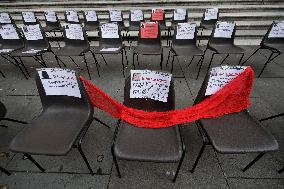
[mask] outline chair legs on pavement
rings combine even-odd
[[[189,171],[192,173],[194,173],[196,167],[203,153],[206,146],[207,145],[203,142],[202,146],[197,157],[191,170]]]
[[[257,157],[252,161],[243,169],[241,170],[244,172],[247,170],[259,160],[265,153],[261,152],[263,153],[259,153]]]
[[[258,78],[261,76],[268,63],[270,62],[280,55],[282,53],[278,52],[272,51],[268,59],[264,65],[258,76]],[[273,56],[275,52],[275,54],[277,55]]]
[[[0,166],[0,171],[4,173],[9,176],[12,174],[7,170],[4,168]]]
[[[24,154],[24,156],[32,162],[40,171],[45,172],[45,169],[35,160],[34,160],[30,154]]]
[[[175,183],[176,180],[180,170],[181,166],[182,165],[185,154],[185,148],[183,145],[183,149],[181,150],[183,150],[181,158],[178,164],[178,166],[176,172],[172,181],[173,182]]]
[[[260,47],[254,51],[245,61],[240,64],[243,65],[254,55],[262,48]]]
[[[114,146],[112,146],[111,149],[113,159],[116,169],[117,173],[119,178],[121,178],[121,175],[117,160],[117,159],[114,153]]]
[[[284,165],[279,171],[278,169],[278,173],[282,173],[284,170]]]
[[[86,157],[83,151],[81,146],[81,142],[79,142],[77,147],[79,152],[85,163],[87,167],[91,174],[92,175],[94,175],[94,173],[89,163],[89,162]]]

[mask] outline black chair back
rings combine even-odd
[[[163,9],[152,9],[151,16],[150,20],[153,22],[158,22],[159,24],[162,28],[166,27],[165,13]],[[154,12],[158,10],[158,11],[162,11],[163,13],[162,18],[155,18],[157,17],[153,15],[157,14]]]
[[[36,17],[34,12],[22,12],[22,18],[24,25],[35,25],[39,23]]]
[[[6,26],[11,29],[8,30],[15,29],[14,33],[15,32],[16,32],[19,38],[20,39],[3,39],[2,35],[0,35],[0,45],[1,43],[3,50],[4,48],[7,49],[16,49],[23,48],[24,46],[24,42],[17,28],[16,29],[16,25],[12,24],[4,24],[6,25],[2,24],[4,25],[0,25],[0,27],[6,27]]]
[[[214,28],[215,25],[219,18],[219,11],[217,8],[218,13],[217,11],[217,18],[211,19],[207,19],[206,17],[207,11],[208,13],[211,9],[214,10],[214,8],[208,8],[210,9],[206,9],[203,14],[202,20],[201,21],[200,26],[206,28]],[[216,9],[215,10],[216,12]]]
[[[74,25],[79,25],[81,27],[83,35],[83,40],[77,39],[71,39],[67,38],[66,31],[66,29],[70,29],[68,28],[74,24],[66,24],[63,28],[63,33],[65,42],[65,46],[81,47],[86,48],[90,47],[89,41],[88,40],[86,36],[86,34],[81,25],[82,24],[76,24]]]
[[[157,46],[157,45],[161,47],[161,36],[160,25],[156,22],[155,22],[158,26],[158,31],[157,38],[141,38],[141,29],[145,26],[143,25],[148,23],[146,21],[145,23],[141,23],[140,30],[139,29],[138,45],[144,45]],[[154,22],[149,22],[152,23]]]
[[[174,35],[172,40],[173,44],[173,46],[196,46],[197,36],[197,28],[195,23],[179,23],[175,26],[174,31]],[[192,24],[194,27],[194,34],[192,39],[177,39],[177,33],[178,27],[179,27],[183,24]]]
[[[46,25],[47,26],[51,28],[57,29],[61,28],[59,19],[58,18],[56,12],[52,11],[48,11],[44,12],[44,13]]]
[[[74,24],[78,24],[80,23],[80,19],[78,13],[76,11],[72,10],[70,11],[66,11],[64,14],[65,18],[65,22],[68,23]]]
[[[118,10],[109,10],[109,22],[113,22],[111,23],[115,22],[119,25],[120,29],[123,29],[125,27],[124,22],[123,15],[122,11]],[[113,19],[115,17],[118,19]],[[112,16],[112,15],[116,15],[117,16]],[[120,14],[120,18],[119,16]]]
[[[95,11],[85,11],[83,12],[84,22],[84,27],[86,31],[91,31],[89,30],[96,29],[96,31],[99,27],[99,22]]]
[[[172,25],[173,29],[178,23],[184,23],[188,21],[188,11],[185,9],[175,9],[173,13],[172,21]],[[184,18],[177,19],[176,17],[175,19],[175,14],[178,16],[176,16],[177,18],[180,13],[181,12],[182,12],[185,11],[185,15]],[[181,16],[182,17],[182,13]]]
[[[284,27],[284,22],[280,22],[274,21],[273,22],[270,26],[267,32],[263,38],[261,42],[261,45],[268,44],[284,44],[284,37],[281,37],[271,36],[272,31],[273,33],[274,27],[279,27],[277,26],[279,23],[283,26],[281,27]],[[281,29],[275,28],[276,29],[280,30]]]
[[[24,34],[25,35],[25,32],[28,32],[27,28],[30,27],[38,27],[42,36],[42,39],[34,40],[28,40],[24,35],[24,40],[25,46],[26,48],[39,49],[44,49],[48,50],[50,49],[50,45],[41,26],[42,25],[39,24],[35,25],[26,25],[22,27],[22,30]]]
[[[141,10],[131,10],[129,14],[129,30],[139,31],[141,22],[144,22],[144,12]],[[142,11],[142,19],[138,20],[137,20],[133,17],[138,14],[141,14]]]
[[[99,34],[100,38],[99,43],[101,45],[105,44],[108,45],[121,46],[122,44],[121,30],[118,24],[116,23],[103,23],[101,24],[100,25]],[[114,24],[117,25],[118,29],[118,38],[103,38],[102,33],[102,27],[106,27],[104,26],[108,25],[110,24]]]
[[[0,101],[0,120],[5,117],[5,116],[7,112],[7,110],[4,104]]]
[[[214,27],[213,32],[212,30],[211,36],[209,40],[208,45],[213,44],[234,44],[234,41],[236,29],[236,25],[234,22],[234,27],[230,38],[220,37],[215,37],[215,31],[219,26],[219,25],[223,23],[224,22],[217,22]]]

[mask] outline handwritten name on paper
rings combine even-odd
[[[102,38],[119,38],[118,27],[117,23],[106,23],[101,25],[101,30]]]
[[[213,20],[218,19],[218,10],[219,12],[218,8],[208,8],[205,10],[204,19],[205,20]]]
[[[284,21],[280,22],[276,22],[274,23],[270,32],[268,36],[268,38],[284,38]]]
[[[47,11],[44,13],[46,20],[46,21],[51,22],[57,22],[57,17],[55,12],[53,11]]]
[[[97,16],[96,11],[93,11],[89,10],[91,11],[86,11],[84,12],[85,16],[87,22],[96,22],[97,20]]]
[[[0,13],[0,23],[3,24],[10,24],[11,22],[11,21],[10,17],[8,13]]]
[[[39,24],[35,24],[37,25],[26,25],[22,27],[22,30],[26,39],[29,40],[38,40],[43,39],[43,36],[41,31],[40,28]]]
[[[218,21],[216,24],[215,30],[214,33],[214,37],[223,38],[231,38],[232,36],[235,25],[235,23],[233,22],[222,22]]]
[[[36,22],[36,18],[34,12],[22,12],[22,15],[25,22],[30,23]]]
[[[78,40],[84,40],[84,36],[82,28],[83,27],[79,24],[66,24],[64,28],[66,33],[66,37],[69,39]]]
[[[154,22],[144,22],[146,23],[141,23],[140,30],[140,34],[141,38],[157,38],[158,36],[158,23]]]
[[[164,19],[164,10],[162,9],[152,9],[152,12],[151,17],[152,21],[163,21]]]
[[[176,40],[177,39],[193,39],[194,37],[194,36],[196,29],[196,23],[178,23],[177,28]]]
[[[66,15],[68,23],[69,22],[79,22],[79,18],[77,12],[73,10],[69,11],[66,11]]]
[[[131,10],[131,21],[143,21],[144,18],[142,10]]]
[[[111,10],[109,11],[110,15],[110,21],[113,22],[122,21],[122,14],[120,10]]]
[[[186,13],[187,15],[186,9],[178,9],[174,10],[174,18],[172,18],[176,21],[185,20],[186,18]]]
[[[1,25],[0,28],[0,34],[3,40],[4,39],[19,39],[19,36],[15,28],[12,24],[4,24],[6,25]]]

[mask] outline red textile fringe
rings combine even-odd
[[[249,96],[253,86],[254,74],[253,70],[248,66],[245,71],[239,75],[215,94],[209,97],[203,101],[190,107],[182,109],[163,112],[149,112],[136,109],[130,108],[113,99],[99,88],[81,76],[80,78],[83,82],[86,90],[90,98],[92,105],[108,113],[115,118],[121,119],[137,127],[150,128],[163,128],[194,121],[203,118],[211,118],[218,117],[223,115],[241,111],[248,108],[250,104]]]

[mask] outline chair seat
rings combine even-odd
[[[281,53],[283,53],[284,51],[284,44],[277,43],[279,44],[273,43],[265,43],[264,42],[263,47],[270,49],[275,49]]]
[[[246,111],[243,111],[238,113],[229,114],[218,118],[202,119],[198,121],[206,131],[207,135],[215,150],[220,153],[233,153],[264,152],[273,151],[278,149],[278,144],[274,137],[263,128],[258,121],[254,118]]]
[[[200,28],[207,29],[213,30],[212,29],[214,28],[215,24],[216,23],[209,24],[211,23],[201,23],[200,26]]]
[[[94,52],[96,54],[117,54],[121,52],[124,47],[122,44],[118,45],[104,44],[101,45],[96,47],[94,47],[91,49],[93,53]],[[113,48],[117,50],[102,50],[105,49],[110,49],[108,48]]]
[[[23,48],[16,50],[9,54],[13,57],[26,57],[35,56],[44,52],[48,50],[47,48],[30,47],[27,47]]]
[[[44,30],[42,31],[46,32],[50,32],[53,31],[51,32],[55,31],[53,32],[58,31],[62,31],[63,30],[62,27],[58,26],[59,27],[53,26],[48,25],[42,29]]]
[[[172,48],[172,49],[175,53],[176,55],[181,56],[187,56],[202,55],[204,54],[203,50],[202,50],[194,45],[182,46],[175,46],[175,44]]]
[[[140,30],[140,26],[136,25],[131,25],[128,27],[128,31],[139,31]]]
[[[209,46],[208,47],[213,50],[217,52],[218,53],[223,54],[221,53],[228,54],[237,54],[245,52],[243,51],[245,50],[235,45],[231,44],[209,44]]]
[[[22,130],[12,141],[10,145],[10,150],[14,152],[26,153],[30,154],[51,155],[66,155],[71,149],[73,144],[80,133],[83,127],[88,123],[89,119],[89,111],[82,109],[65,107],[67,108],[62,108],[52,107],[54,108],[49,108],[45,111]]]
[[[88,46],[84,46],[80,45],[82,46],[66,46],[62,47],[58,50],[53,51],[55,55],[60,56],[80,56],[87,52],[88,50],[89,52],[90,47]]]
[[[7,47],[7,48],[2,46],[2,48],[0,48],[0,55],[7,55],[12,53],[14,51],[22,48],[24,47]]]
[[[99,25],[85,25],[83,28],[84,31],[98,31],[99,29]]]
[[[158,45],[139,45],[134,49],[134,53],[138,54],[153,55],[158,55],[162,53],[162,47]]]

